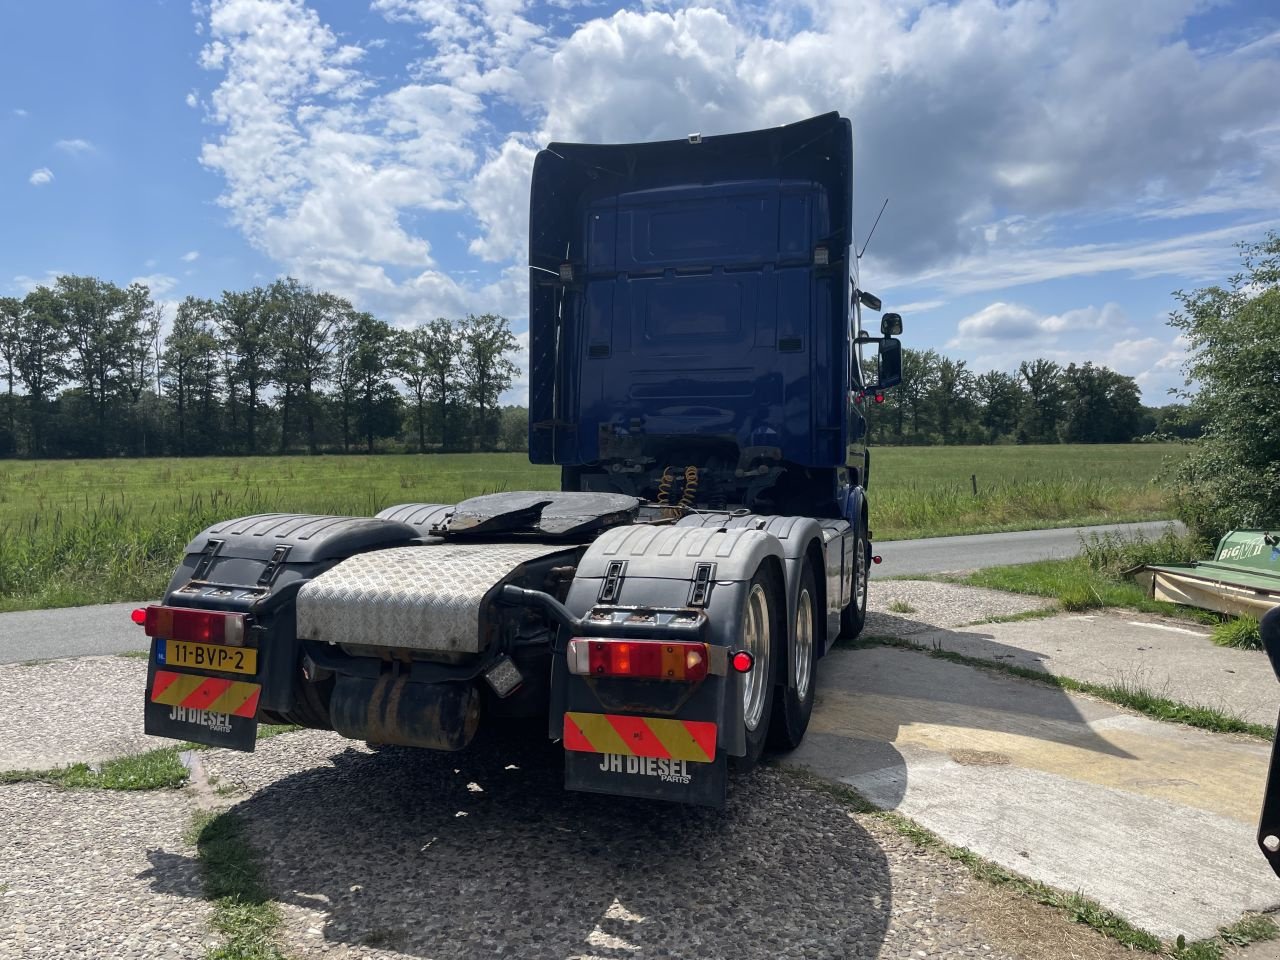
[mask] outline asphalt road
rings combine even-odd
[[[874,552],[882,557],[882,563],[872,567],[872,577],[887,577],[963,571],[989,566],[1024,563],[1075,556],[1080,552],[1081,536],[1112,531],[1131,536],[1140,533],[1148,537],[1158,537],[1172,521],[1153,522],[933,538],[907,541],[876,541]]]
[[[884,562],[873,567],[873,577],[936,573],[1070,556],[1078,552],[1081,534],[1111,530],[1159,536],[1168,523],[1158,522],[925,539],[877,542],[875,549]],[[0,663],[118,653],[148,649],[148,642],[141,629],[131,622],[128,614],[140,604],[130,603],[0,614]]]

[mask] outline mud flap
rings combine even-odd
[[[202,674],[180,673],[156,666],[154,645],[148,672],[144,718],[144,732],[149,735],[248,752],[254,751],[257,735],[257,708],[261,687],[257,683]]]
[[[591,753],[567,750],[565,760],[565,787],[570,790],[660,800],[718,808],[725,807],[727,780],[727,763],[724,751],[718,751],[715,760],[708,763],[614,754]]]

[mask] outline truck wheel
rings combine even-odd
[[[869,580],[869,561],[871,546],[867,538],[865,519],[860,518],[855,529],[853,595],[850,602],[841,612],[841,639],[847,641],[855,639],[861,632],[865,623]]]
[[[752,669],[742,676],[746,754],[732,759],[736,770],[744,771],[752,769],[759,760],[768,737],[774,697],[776,639],[781,624],[779,595],[774,576],[765,568],[756,571],[748,589],[744,607],[742,648],[753,655],[754,661]]]
[[[785,657],[785,644],[779,644],[778,659],[780,670],[790,664],[792,675],[787,682],[778,682],[770,733],[770,745],[783,750],[790,750],[799,746],[808,727],[813,708],[818,662],[816,658],[819,636],[818,597],[813,567],[805,563],[797,597],[795,622],[791,634],[793,658]]]

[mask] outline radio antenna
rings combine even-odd
[[[886,198],[875,220],[861,251],[856,254],[856,259],[860,260],[868,246],[880,219],[890,199]]]

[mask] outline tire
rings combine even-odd
[[[746,752],[744,756],[731,758],[735,769],[739,771],[751,770],[758,762],[768,739],[774,700],[774,687],[777,677],[777,641],[784,619],[777,579],[763,566],[754,575],[748,588],[743,611],[743,648],[755,656],[755,663],[750,673],[742,675]]]
[[[789,634],[795,661],[786,655],[786,636],[782,637],[783,642],[776,645],[780,678],[777,685],[770,735],[770,745],[781,750],[792,750],[800,745],[807,729],[813,709],[818,667],[817,652],[821,644],[820,630],[826,616],[820,609],[815,577],[811,564],[805,563],[797,596],[795,621]],[[794,676],[782,679],[781,674],[790,667]]]
[[[869,577],[871,545],[867,537],[865,518],[860,517],[855,528],[853,595],[851,602],[841,611],[841,640],[850,641],[856,638],[861,632],[865,624]]]

